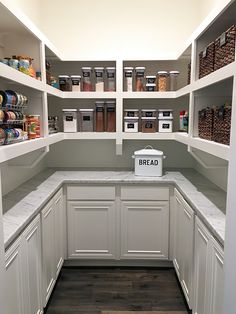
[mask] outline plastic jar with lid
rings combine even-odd
[[[95,90],[98,92],[103,92],[104,90],[104,67],[95,67],[94,69],[95,73],[95,77],[96,81],[95,82]]]
[[[163,92],[167,91],[168,89],[168,72],[166,71],[158,71],[158,81],[157,79],[158,85],[158,91]]]
[[[133,69],[135,68],[131,67],[124,67],[124,90],[128,92],[132,92],[133,90]]]
[[[146,91],[156,91],[156,84],[154,83],[147,83],[146,86]]]
[[[83,83],[82,87],[83,86],[82,90],[85,91],[93,91],[93,87],[91,79],[92,69],[91,67],[82,67]]]
[[[145,91],[145,67],[135,67],[135,90],[138,91]]]
[[[169,74],[169,81],[170,91],[176,91],[177,89],[177,79],[180,73],[179,71],[170,71]]]
[[[58,76],[59,82],[59,84],[60,90],[65,91],[70,91],[72,90],[71,81],[70,77],[67,75],[60,75]]]
[[[109,132],[115,132],[116,130],[116,106],[115,101],[111,100],[110,101],[106,101],[106,131]]]
[[[139,129],[139,118],[135,117],[124,117],[124,132],[132,133],[134,133],[132,132],[137,133]]]
[[[141,131],[144,133],[155,133],[157,129],[157,118],[155,117],[142,117],[141,120]]]
[[[105,118],[104,109],[104,101],[97,101],[95,102],[96,110],[96,132],[104,132],[105,130],[105,123],[104,116]]]
[[[112,92],[116,90],[116,80],[115,76],[116,68],[114,67],[106,67],[106,91],[110,91]]]
[[[79,75],[71,75],[72,87],[72,91],[75,92],[80,92],[81,90],[81,76]]]

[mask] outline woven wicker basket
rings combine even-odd
[[[214,66],[214,70],[216,70],[234,61],[235,59],[235,49],[236,29],[236,25],[232,25],[226,32],[222,33],[222,35],[215,40],[215,49]]]
[[[215,47],[215,43],[213,42],[209,44],[204,51],[200,52],[199,57],[199,78],[201,78],[213,72],[214,70],[214,59]]]
[[[228,145],[230,144],[230,138],[231,118],[231,107],[225,107],[223,106],[214,110],[214,121],[213,136],[213,140],[216,142]]]
[[[213,138],[213,124],[214,112],[212,108],[205,108],[207,109],[203,109],[198,112],[198,127],[199,137],[203,139],[212,140]]]

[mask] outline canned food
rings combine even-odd
[[[4,145],[6,136],[4,129],[0,128],[0,145]]]
[[[9,58],[8,64],[9,66],[17,70],[18,70],[19,66],[19,62],[18,59],[12,59],[14,58],[10,59]]]
[[[38,115],[31,115],[27,116],[27,125],[28,135],[29,139],[33,139],[41,137],[40,136],[40,116]]]

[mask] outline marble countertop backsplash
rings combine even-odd
[[[70,184],[74,183],[87,184],[92,183],[99,184],[171,184],[175,186],[182,194],[195,211],[197,215],[205,224],[220,243],[224,246],[225,227],[226,193],[197,172],[192,169],[182,169],[179,171],[165,171],[163,177],[141,177],[135,176],[133,171],[89,171],[65,170],[48,169],[34,177],[3,197],[3,213],[4,239],[5,249],[9,246],[40,211],[57,190],[64,184]]]

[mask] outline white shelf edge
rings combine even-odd
[[[159,91],[153,92],[147,92],[143,91],[145,92],[123,92],[122,95],[123,99],[153,99],[151,98],[158,99],[171,99],[176,98],[176,92],[172,91],[174,92],[166,91],[168,92],[157,92]]]
[[[62,94],[62,98],[69,99],[90,99],[94,98],[99,99],[97,98],[104,99],[109,99],[116,98],[117,96],[117,92],[85,92],[81,91],[83,92],[61,92]]]
[[[14,69],[9,66],[2,63],[0,63],[0,76],[4,78],[12,81],[17,84],[19,84],[30,87],[39,91],[45,91],[45,84],[41,81],[35,79],[19,71]]]
[[[174,132],[170,133],[158,133],[160,132],[152,133],[144,133],[140,132],[136,133],[129,133],[123,132],[122,135],[122,139],[125,140],[174,140],[175,138],[175,134]]]
[[[99,139],[103,140],[110,139],[114,139],[114,141],[117,137],[116,133],[114,132],[78,132],[74,133],[63,133],[64,135],[64,139],[67,140],[75,140],[79,139],[94,140]]]
[[[192,91],[196,91],[200,89],[205,88],[222,81],[234,76],[236,72],[236,61],[233,62],[217,70],[202,78],[197,80],[191,84],[191,87]]]

